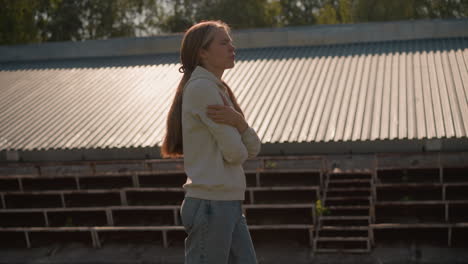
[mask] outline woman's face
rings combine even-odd
[[[209,68],[213,68],[221,70],[232,68],[234,67],[235,52],[235,48],[232,44],[232,40],[228,33],[222,27],[215,31],[213,40],[207,49],[201,49],[200,54],[202,61],[205,66]]]

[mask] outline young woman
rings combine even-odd
[[[223,71],[234,67],[235,52],[228,25],[220,21],[206,21],[197,24],[188,29],[183,37],[180,56],[182,64],[179,70],[183,75],[176,92],[167,120],[167,132],[161,150],[162,157],[183,157],[187,181],[183,186],[185,193],[180,212],[183,225],[187,233],[185,241],[185,263],[233,264],[238,263],[246,264],[257,263],[255,252],[242,208],[246,186],[245,176],[242,165],[247,158],[255,157],[260,151],[261,142],[255,131],[248,125],[231,89],[222,79]]]

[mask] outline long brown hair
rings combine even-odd
[[[197,66],[201,65],[199,54],[200,49],[207,49],[213,40],[215,31],[220,28],[225,30],[229,35],[230,29],[226,23],[219,21],[204,21],[194,25],[187,30],[184,35],[182,40],[180,52],[180,58],[182,66],[178,69],[183,75],[179,83],[171,106],[168,115],[166,123],[166,133],[161,148],[161,156],[164,158],[178,158],[183,156],[182,119],[182,101],[183,89],[185,85],[190,78],[192,73]],[[230,87],[222,80],[223,85],[227,88],[228,94],[236,111],[244,115]]]

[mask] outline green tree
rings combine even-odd
[[[258,27],[275,27],[320,24],[327,24],[384,21],[414,19],[459,18],[468,16],[468,0],[297,0],[0,0],[0,45],[53,41],[77,41],[89,39],[102,39],[116,37],[144,36],[164,32],[181,32],[197,22],[204,20],[219,19],[226,22],[234,29]]]
[[[340,0],[339,3],[339,12],[338,12],[341,24],[342,23],[352,23],[354,20],[352,12],[352,0]]]
[[[346,23],[350,23],[354,22],[354,16],[352,12],[352,0],[328,0],[321,3],[322,9],[321,7],[318,13],[317,18],[319,24],[331,24]]]
[[[281,23],[281,25],[285,26],[308,25],[315,24],[317,21],[316,13],[322,6],[320,0],[278,0],[281,8],[281,14],[279,15]]]
[[[400,20],[413,18],[417,14],[415,13],[418,0],[394,0],[390,1],[372,0],[357,0],[355,3],[353,12],[355,13],[356,20],[360,22],[377,21]]]
[[[13,44],[50,41],[59,41],[95,39],[103,39],[113,37],[127,37],[136,36],[138,31],[148,34],[158,25],[160,14],[159,0],[14,0],[0,0],[3,7],[0,12],[0,44]]]
[[[184,31],[189,27],[197,22],[205,20],[221,20],[227,23],[234,29],[239,29],[257,27],[273,27],[278,25],[277,18],[280,11],[278,3],[272,2],[268,0],[200,0],[175,0],[166,2],[166,10],[168,15],[161,17],[160,28],[166,32],[180,32]]]
[[[236,29],[256,27],[265,27],[272,26],[273,22],[269,12],[269,2],[266,0],[220,0],[216,1],[208,0],[200,0],[196,10],[195,18],[197,21],[213,19],[215,20],[220,19],[224,21]]]
[[[460,18],[468,16],[468,1],[454,0],[394,0],[390,1],[378,0],[354,0],[353,7],[353,12],[358,22],[379,21],[404,20],[409,19],[431,19],[440,18],[444,19],[451,18]]]
[[[318,23],[321,24],[337,24],[341,21],[338,20],[336,9],[333,5],[329,4],[325,4],[320,10],[318,16]]]
[[[82,1],[76,0],[69,0],[65,1],[59,0],[40,0],[41,3],[38,7],[36,20],[40,33],[41,40],[46,41],[60,41],[79,40],[83,39],[80,33],[80,29],[84,26],[81,17],[84,5],[83,5]]]
[[[35,18],[37,13],[38,3],[30,0],[17,0],[13,1],[9,0],[0,0],[0,22],[0,44],[8,44],[25,43],[40,42],[39,31]]]
[[[468,1],[464,0],[427,0],[423,2],[428,11],[428,15],[429,18],[455,18],[466,17],[468,14],[466,9],[468,6]]]
[[[51,40],[69,40],[92,39],[102,39],[114,37],[128,37],[135,36],[138,30],[144,30],[146,24],[154,23],[159,11],[157,0],[60,0],[56,1],[60,3],[54,7],[48,12],[53,16],[48,24],[48,30],[51,34]],[[146,20],[138,22],[138,18]],[[56,35],[61,37],[55,38]]]
[[[158,27],[164,32],[183,32],[195,23],[194,10],[196,6],[195,1],[189,0],[168,0],[170,1],[165,1],[164,6],[166,6],[166,9],[159,18]]]

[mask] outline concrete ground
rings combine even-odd
[[[159,246],[147,245],[108,245],[100,250],[76,244],[70,244],[64,245],[54,244],[46,247],[27,249],[0,249],[0,264],[108,264],[183,264],[183,248],[179,247],[165,249]],[[314,255],[310,249],[301,247],[267,246],[257,245],[256,249],[259,264],[304,264],[308,263],[329,264],[339,263],[374,264],[398,264],[402,263],[421,264],[455,264],[468,263],[468,250],[464,248],[399,247],[375,248],[372,253],[364,255],[360,254],[320,254]]]

